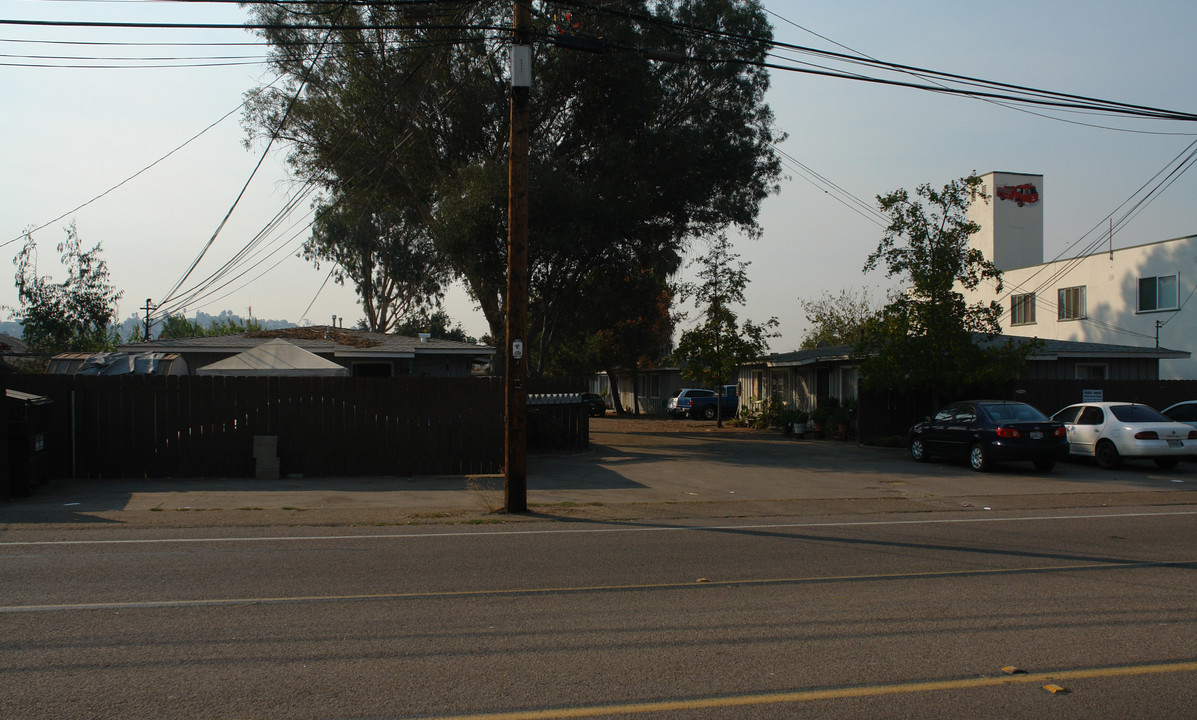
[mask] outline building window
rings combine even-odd
[[[787,385],[787,381],[789,370],[777,370],[770,373],[771,387],[771,392],[770,396],[776,395],[780,395],[783,401],[789,402],[789,394]]]
[[[1027,293],[1029,294],[1016,295],[1012,296],[1011,303],[1011,319],[1013,325],[1023,325],[1035,323],[1035,293]]]
[[[1075,367],[1075,378],[1079,380],[1104,380],[1108,378],[1108,365],[1104,363],[1077,363]]]
[[[1140,278],[1138,285],[1138,312],[1177,310],[1179,306],[1178,300],[1179,294],[1178,275],[1172,275]]]
[[[1079,287],[1063,288],[1058,290],[1058,320],[1078,320],[1086,317],[1086,289],[1084,285]]]
[[[857,367],[845,367],[840,369],[840,385],[839,396],[842,401],[857,399]]]

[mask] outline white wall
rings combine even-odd
[[[979,248],[1001,271],[1043,263],[1044,230],[1043,215],[1045,197],[1043,175],[1001,172],[991,172],[981,176],[985,193],[989,198],[988,202],[974,202],[969,206],[968,218],[980,225],[981,230],[970,238],[970,246]],[[1013,188],[1030,184],[1039,195],[1036,202],[999,197],[1002,188]]]
[[[1197,235],[1098,253],[1080,258],[1006,270],[1003,274],[1004,291],[998,295],[991,284],[975,294],[965,293],[968,301],[998,299],[1004,309],[1002,331],[1011,335],[1148,347],[1155,347],[1157,321],[1166,323],[1159,331],[1159,346],[1197,353],[1197,296],[1193,293],[1197,276]],[[1138,312],[1139,278],[1177,275],[1179,310]],[[1086,306],[1083,320],[1060,320],[1058,316],[1058,289],[1081,286],[1085,288]],[[1035,292],[1036,317],[1033,324],[1011,325],[1011,296]],[[1197,379],[1197,360],[1160,360],[1160,379]]]

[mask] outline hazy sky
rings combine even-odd
[[[38,226],[39,272],[62,280],[54,247],[73,218],[86,245],[100,241],[115,284],[125,291],[119,315],[130,316],[151,297],[157,302],[175,285],[213,235],[257,163],[263,148],[244,149],[239,112],[107,195],[71,212],[159,159],[239,106],[245,91],[272,79],[262,46],[184,46],[177,43],[257,42],[254,36],[240,30],[142,30],[20,26],[0,23],[0,240],[5,258],[15,257],[23,229]],[[796,348],[806,324],[799,300],[847,288],[869,287],[877,298],[893,283],[880,274],[862,275],[861,266],[882,235],[878,219],[810,177],[812,170],[873,208],[878,194],[927,182],[937,186],[976,170],[1044,174],[1045,253],[1052,259],[1090,231],[1197,138],[1197,124],[1049,112],[1051,119],[977,100],[775,70],[769,100],[788,139],[780,147],[790,158],[781,192],[764,203],[762,239],[737,243],[743,259],[751,262],[746,318],[779,317],[783,336],[771,345],[780,352]],[[1190,39],[1197,22],[1197,2],[1168,2],[867,2],[811,3],[765,0],[779,41],[1009,83],[1187,112],[1197,112],[1197,69]],[[324,283],[327,275],[294,256],[305,238],[310,198],[272,232],[248,272],[217,293],[188,303],[187,313],[228,311],[268,318],[326,324],[335,313],[352,326],[361,317],[352,290]],[[0,0],[0,19],[240,23],[246,14],[235,4],[37,0]],[[207,278],[271,222],[295,194],[277,150],[264,164],[188,284]],[[1116,247],[1197,234],[1197,174],[1181,177],[1114,238]],[[459,288],[449,296],[448,310],[472,335],[484,334],[486,325]],[[16,305],[14,286],[2,282],[0,304]],[[819,59],[788,53],[785,64]],[[1110,126],[1138,132],[1101,129],[1076,123]]]

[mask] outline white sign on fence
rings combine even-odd
[[[1100,389],[1082,389],[1082,402],[1099,402],[1103,401],[1103,391]]]

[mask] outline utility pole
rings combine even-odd
[[[531,48],[530,39],[531,15],[528,0],[514,0],[511,58],[510,140],[509,145],[508,264],[506,296],[505,439],[504,485],[505,510],[509,513],[527,512],[527,459],[526,386],[527,368],[524,345],[527,333],[528,269],[529,99],[531,80]]]
[[[151,319],[150,314],[154,306],[152,306],[152,299],[147,298],[145,308],[145,334],[144,338],[146,342],[150,342]]]

